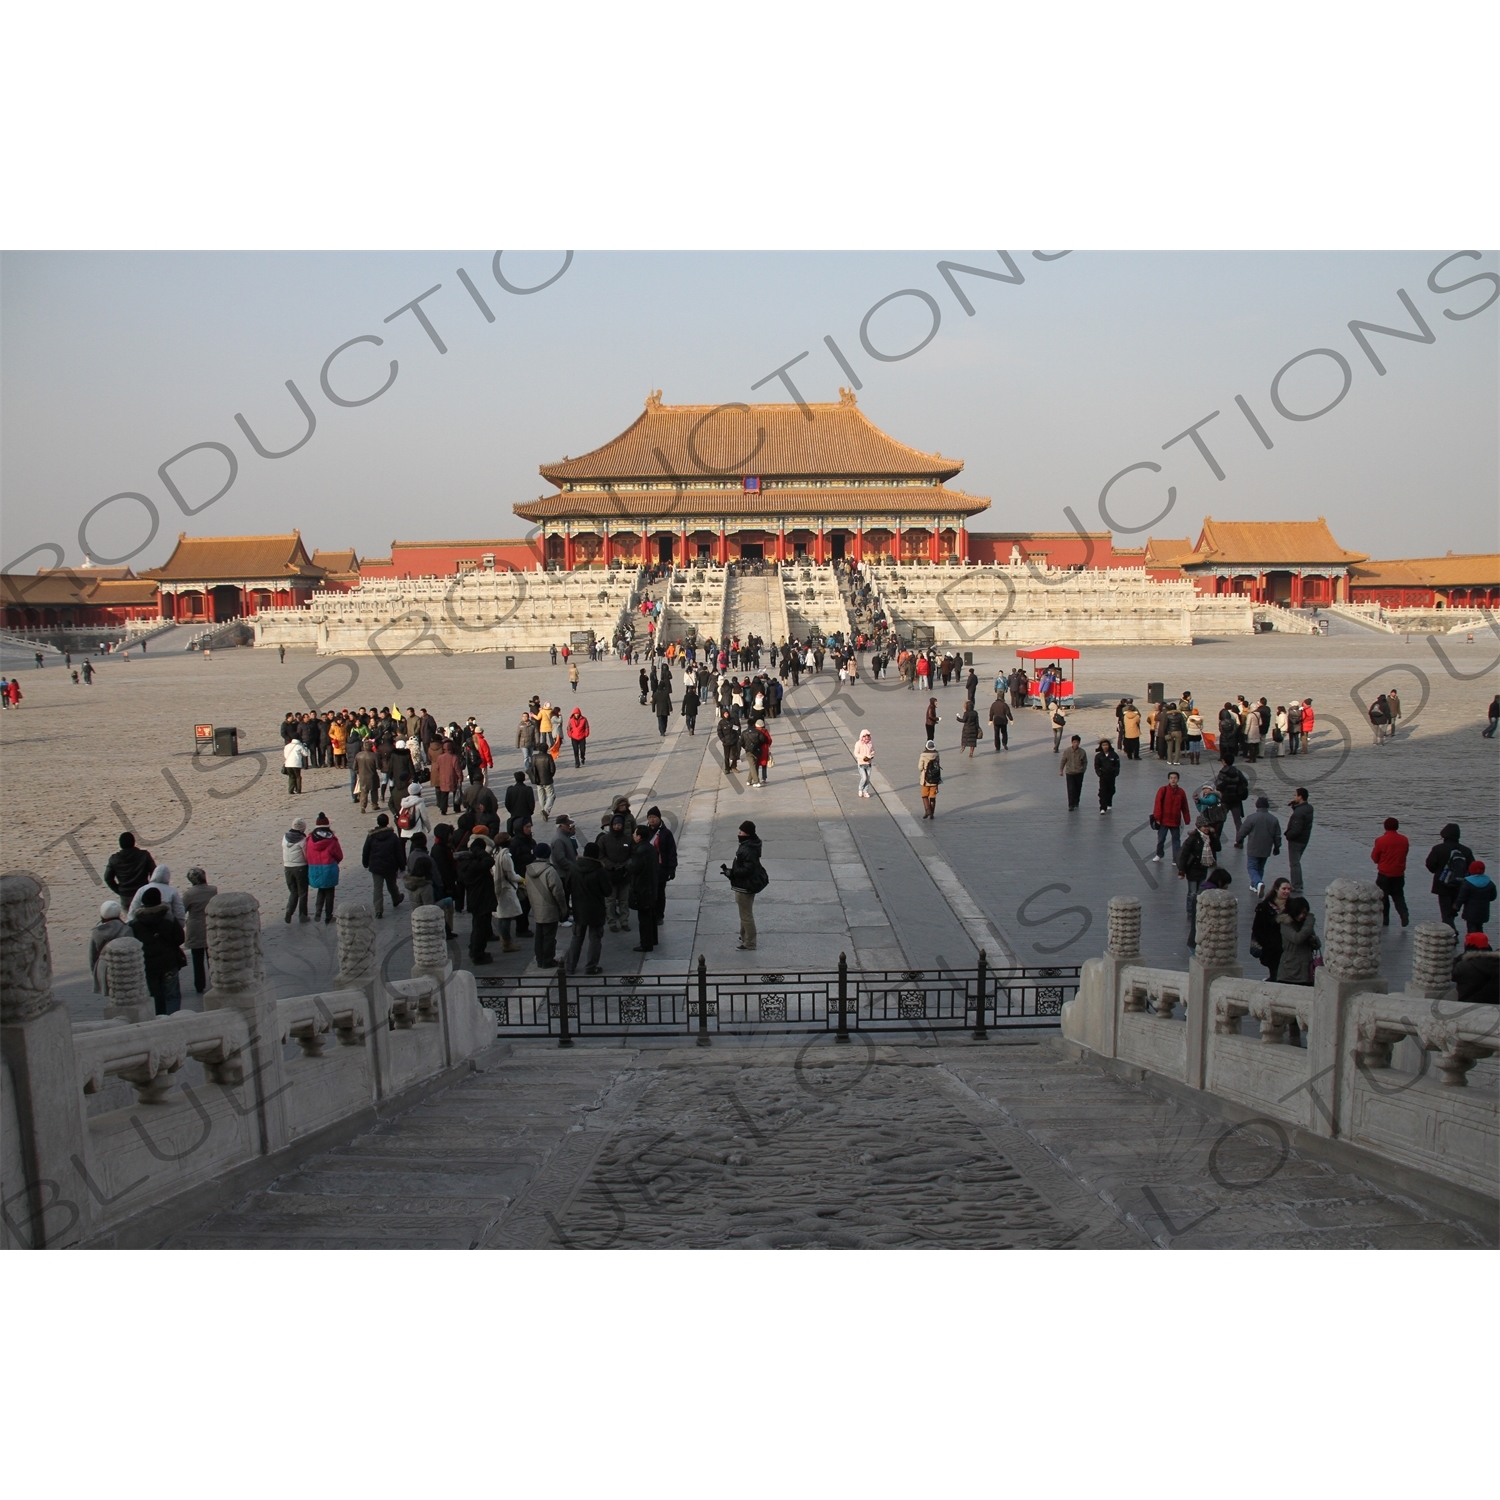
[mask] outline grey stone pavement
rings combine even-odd
[[[1056,1042],[1034,1035],[976,1044],[786,1042],[718,1037],[711,1049],[527,1043],[496,1047],[471,1074],[395,1118],[162,1238],[172,1248],[1119,1248],[1478,1248],[1495,1244],[1494,1229],[1334,1169],[1250,1128],[1229,1126],[1135,1084],[1064,1059]]]
[[[566,1244],[1465,1245],[1489,1233],[1242,1134],[1133,1084],[1068,1061],[1035,1036],[977,1044],[852,1046],[844,1057],[722,1038],[707,1052],[584,1044],[565,1054],[533,1042],[495,1050],[477,1072],[179,1237],[178,1244]],[[757,821],[773,885],[758,899],[756,970],[832,967],[840,950],[861,967],[972,965],[979,948],[1024,962],[1077,962],[1102,950],[1108,896],[1141,895],[1147,962],[1185,965],[1183,894],[1169,865],[1150,865],[1146,814],[1166,768],[1152,760],[1124,767],[1114,813],[1100,817],[1090,775],[1081,812],[1069,813],[1042,715],[1022,712],[1007,752],[958,753],[959,688],[938,689],[945,774],[935,822],[921,823],[916,774],[925,698],[896,684],[807,679],[772,726],[776,766],[763,790],[724,773],[706,714],[693,738],[675,716],[665,739],[637,698],[634,668],[585,662],[579,699],[595,731],[583,772],[561,756],[557,805],[590,834],[617,792],[661,809],[680,835],[681,863],[652,970],[741,969],[733,901],[720,873],[744,817]],[[96,881],[122,827],[131,826],[177,877],[197,862],[221,888],[249,890],[262,902],[269,977],[281,995],[322,989],[336,970],[332,928],[281,923],[280,833],[293,815],[327,811],[347,850],[341,899],[368,897],[358,851],[370,823],[348,802],[344,772],[310,771],[301,798],[286,795],[275,727],[288,708],[401,702],[447,718],[475,713],[489,731],[501,784],[515,762],[514,725],[531,693],[571,703],[565,672],[526,656],[512,673],[487,656],[330,659],[244,650],[103,662],[93,689],[16,660],[26,700],[0,717],[0,750],[13,796],[0,835],[5,869],[28,869],[46,881],[56,985],[78,1019],[99,1016],[83,955],[103,892]],[[1090,649],[1078,667],[1082,700],[1069,725],[1088,745],[1113,729],[1113,701],[1157,679],[1210,707],[1230,696],[1313,697],[1320,725],[1311,756],[1248,768],[1281,811],[1295,784],[1309,785],[1318,820],[1306,863],[1315,909],[1332,878],[1372,873],[1367,850],[1392,812],[1421,854],[1450,818],[1488,861],[1500,847],[1497,744],[1478,735],[1499,677],[1495,639],[1409,641],[1338,626],[1329,638],[1259,636],[1172,650]],[[1395,684],[1408,710],[1396,743],[1377,748],[1353,705]],[[194,758],[193,723],[237,724],[245,753],[233,761]],[[876,798],[858,800],[850,745],[864,726],[876,739]],[[407,963],[408,908],[382,921],[384,953],[396,973]],[[636,972],[635,936],[606,934],[605,968]],[[983,712],[994,673],[1015,657],[977,650]],[[1390,976],[1407,973],[1406,940],[1395,926],[1385,940]],[[1411,878],[1413,915],[1433,914],[1425,876]],[[489,972],[521,972],[525,953],[501,958]],[[1235,893],[1243,894],[1242,856],[1229,855]]]

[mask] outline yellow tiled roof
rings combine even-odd
[[[552,482],[642,478],[763,475],[793,477],[852,476],[927,476],[946,480],[962,470],[962,460],[921,452],[889,436],[863,416],[850,390],[836,403],[808,403],[807,414],[795,403],[695,405],[666,406],[654,392],[640,417],[618,437],[583,456],[540,466],[541,475]]]
[[[1198,544],[1192,553],[1178,560],[1183,567],[1242,564],[1264,568],[1293,565],[1345,565],[1366,560],[1366,555],[1345,550],[1334,540],[1323,517],[1310,521],[1218,521],[1206,516]]]
[[[1350,584],[1357,587],[1445,588],[1452,587],[1500,587],[1500,554],[1462,554],[1431,558],[1384,560],[1368,560],[1350,569]]]
[[[171,558],[159,568],[144,570],[142,576],[167,581],[202,581],[265,578],[300,577],[316,582],[324,576],[323,570],[315,565],[306,550],[298,532],[283,535],[191,538],[181,533]]]

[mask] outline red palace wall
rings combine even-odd
[[[1063,568],[1080,567],[1092,569],[1141,568],[1144,561],[1144,549],[1115,549],[1110,532],[1080,534],[1074,531],[1054,533],[992,533],[971,531],[968,536],[968,554],[975,563],[1005,565],[1009,563],[1013,544],[1024,558],[1031,558],[1037,565]]]
[[[534,571],[542,561],[540,543],[519,539],[502,539],[493,541],[442,542],[420,545],[393,543],[391,560],[362,560],[360,569],[361,577],[382,578],[418,578],[424,576],[451,577],[461,571],[483,571],[488,565],[485,558],[493,555],[493,568],[499,571]]]

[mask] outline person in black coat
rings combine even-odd
[[[1219,794],[1223,805],[1233,818],[1235,833],[1238,839],[1244,814],[1244,801],[1250,790],[1249,782],[1243,771],[1229,761],[1225,761],[1215,778],[1214,787]]]
[[[1432,847],[1425,861],[1425,868],[1434,876],[1431,891],[1438,898],[1441,921],[1456,928],[1456,915],[1462,895],[1462,876],[1457,882],[1444,879],[1456,853],[1461,854],[1464,871],[1474,858],[1472,849],[1461,842],[1461,829],[1457,823],[1448,823],[1440,830],[1440,842]]]
[[[376,918],[383,917],[385,890],[389,890],[394,907],[399,907],[406,899],[397,886],[397,874],[405,868],[406,860],[405,842],[389,827],[389,815],[382,813],[377,816],[376,826],[367,837],[362,852],[362,864],[370,873],[373,879],[373,901]]]
[[[723,748],[724,768],[727,773],[736,772],[741,751],[741,733],[729,710],[725,708],[722,712],[717,729],[717,734]]]
[[[1094,758],[1094,767],[1099,784],[1098,795],[1101,816],[1111,810],[1120,768],[1120,761],[1113,745],[1106,739],[1100,739]]]
[[[612,877],[601,861],[599,845],[592,842],[586,844],[573,869],[569,882],[569,894],[573,912],[574,932],[566,959],[567,973],[576,974],[586,934],[588,939],[586,973],[601,974],[600,958],[603,933],[608,911],[608,900],[613,887]]]
[[[689,678],[689,684],[685,690],[682,703],[682,712],[689,735],[695,735],[696,718],[700,704],[700,697],[697,689]]]
[[[532,787],[527,784],[527,772],[515,770],[513,785],[506,789],[504,803],[508,819],[507,830],[514,836],[522,819],[532,817],[536,806],[536,795]]]
[[[103,878],[107,887],[119,897],[122,911],[128,911],[137,892],[150,881],[155,865],[153,857],[149,851],[137,848],[134,834],[128,831],[120,834],[118,840],[118,852],[111,855],[106,865]]]
[[[632,835],[633,844],[627,866],[629,895],[628,906],[637,911],[640,941],[633,951],[644,953],[653,951],[657,940],[657,905],[660,883],[660,865],[658,853],[651,841],[650,829],[638,825]]]
[[[494,844],[486,835],[474,834],[455,859],[458,880],[464,888],[466,909],[471,913],[469,957],[472,964],[485,964],[491,961],[488,944],[492,937],[491,916],[497,905],[497,896],[494,883]]]
[[[652,709],[657,719],[660,735],[665,736],[668,722],[673,710],[670,681],[662,681],[652,694]]]
[[[1255,907],[1250,936],[1252,956],[1257,956],[1268,971],[1268,982],[1276,982],[1283,951],[1282,928],[1277,919],[1284,910],[1292,894],[1291,882],[1282,876],[1276,879],[1265,896]]]
[[[646,819],[648,834],[657,852],[659,865],[658,893],[655,916],[658,927],[664,922],[668,883],[675,879],[678,863],[677,845],[673,834],[663,821],[658,807],[648,809]]]
[[[169,906],[163,904],[160,890],[154,887],[145,890],[139,907],[129,923],[130,931],[143,948],[147,985],[154,1001],[157,1016],[177,1013],[181,1004],[178,970],[186,964],[186,957],[181,948],[186,938],[183,926],[173,917]]]
[[[1210,868],[1213,857],[1208,845],[1208,827],[1201,818],[1184,839],[1177,861],[1179,876],[1187,882],[1188,947],[1196,947],[1196,900]]]

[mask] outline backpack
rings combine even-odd
[[[1439,876],[1439,882],[1445,886],[1460,886],[1467,876],[1469,861],[1463,850],[1455,849],[1449,854],[1447,862]]]
[[[936,758],[926,766],[923,775],[923,784],[931,786],[940,785],[942,777],[940,761]]]
[[[402,806],[398,811],[396,821],[397,830],[410,831],[415,827],[415,808]]]
[[[766,888],[769,883],[769,877],[763,866],[758,862],[747,877],[746,887],[752,894],[757,893]]]

